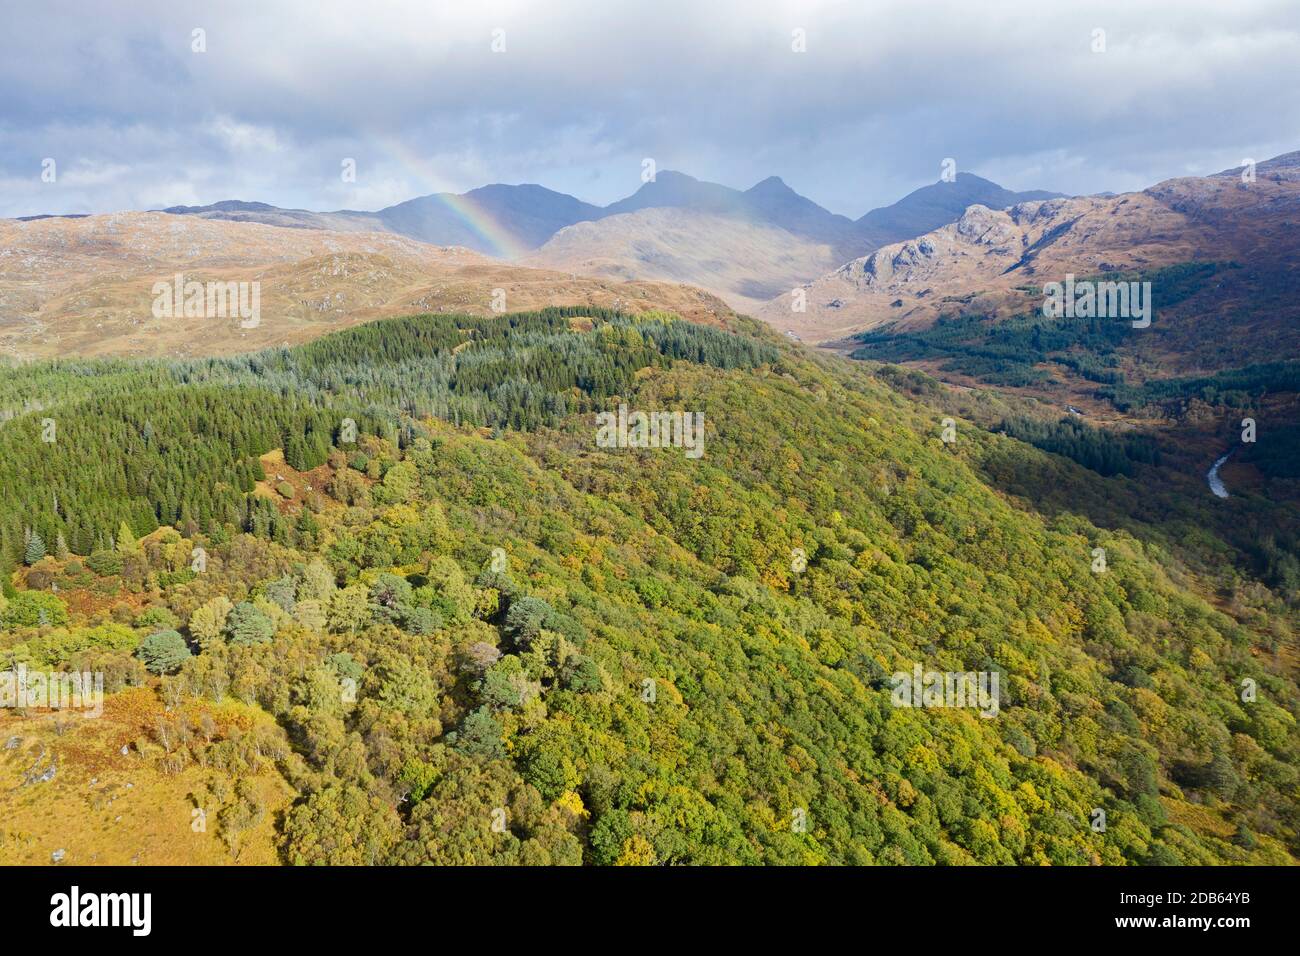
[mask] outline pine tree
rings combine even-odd
[[[45,544],[39,533],[32,531],[28,539],[25,551],[24,560],[27,565],[33,565],[42,559],[46,553]]]

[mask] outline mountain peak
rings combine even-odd
[[[979,205],[992,209],[1002,209],[1027,201],[1060,198],[1061,194],[1038,190],[1022,192],[1012,191],[973,173],[959,171],[954,180],[935,182],[917,189],[892,205],[870,211],[856,222],[873,248],[925,234],[960,218],[969,206]]]
[[[766,178],[756,184],[746,192],[750,194],[761,193],[793,193],[794,191],[785,182],[781,177],[773,175]]]
[[[735,210],[741,203],[743,194],[738,191],[719,184],[699,180],[687,174],[672,170],[661,170],[656,173],[655,178],[642,184],[635,193],[624,199],[605,207],[604,215],[614,215],[652,206],[675,206],[713,212],[726,212]]]
[[[208,212],[218,212],[222,213],[237,212],[264,212],[279,211],[277,207],[263,202],[235,200],[223,200],[208,205],[192,206],[174,206],[166,208],[160,211],[175,214],[192,214]]]
[[[518,196],[522,195],[538,197],[545,196],[564,196],[568,195],[535,183],[521,183],[517,184],[497,183],[490,183],[470,190],[460,195],[469,197],[490,196]]]
[[[991,187],[995,189],[1002,189],[999,185],[985,178],[970,172],[958,171],[954,180],[946,183],[942,180],[937,185],[953,185],[980,186]]]
[[[644,185],[652,185],[661,182],[682,182],[697,183],[701,181],[695,177],[677,170],[664,170],[656,172],[655,177]]]

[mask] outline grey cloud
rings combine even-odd
[[[440,189],[462,190],[493,181],[535,181],[603,204],[637,188],[641,158],[743,188],[773,173],[834,211],[855,216],[936,178],[943,157],[1012,187],[1084,192],[1138,188],[1168,176],[1207,172],[1299,147],[1287,134],[1300,128],[1300,7],[1264,0],[1049,5],[1025,0],[926,3],[584,2],[469,4],[314,2],[191,4],[138,0],[129,5],[54,3],[11,9],[0,70],[0,215],[98,211],[243,198],[311,208],[378,206]],[[59,182],[40,183],[41,158],[59,160]],[[343,156],[359,162],[355,187],[338,179]],[[806,29],[808,52],[791,52],[791,30]],[[193,28],[206,29],[207,53],[192,53]],[[1090,51],[1093,28],[1106,30],[1106,53]],[[494,28],[505,29],[506,53],[489,49]]]

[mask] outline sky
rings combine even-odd
[[[1098,0],[925,0],[917,3],[738,0],[423,0],[265,0],[0,3],[0,216],[107,212],[240,199],[313,209],[375,209],[430,192],[465,190],[492,182],[535,182],[603,206],[639,188],[645,161],[743,189],[773,174],[834,212],[856,217],[937,179],[944,159],[1012,189],[1049,189],[1072,194],[1140,189],[1173,176],[1205,174],[1300,148],[1300,4],[1292,0]],[[346,160],[355,161],[354,182],[343,175]]]

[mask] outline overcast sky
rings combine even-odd
[[[1086,3],[1052,0],[773,2],[766,0],[421,0],[254,0],[7,3],[0,43],[0,216],[153,208],[239,198],[314,209],[375,208],[438,190],[461,191],[490,182],[536,182],[603,205],[638,188],[643,160],[743,189],[772,174],[831,210],[855,217],[938,178],[943,158],[1014,189],[1045,188],[1071,193],[1137,189],[1172,176],[1206,173],[1300,148],[1300,4],[1293,0],[1127,0]],[[341,162],[356,159],[356,183],[342,182]],[[55,182],[41,181],[44,159],[55,159]],[[205,30],[206,52],[193,52],[195,28]],[[806,52],[794,52],[794,30],[804,30]],[[1104,30],[1105,52],[1093,52],[1097,29]]]

